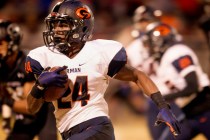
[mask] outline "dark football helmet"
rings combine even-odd
[[[168,47],[170,47],[175,44],[181,42],[181,38],[179,34],[178,34],[174,28],[166,24],[158,22],[157,22],[149,24],[146,28],[146,32],[144,36],[143,35],[142,40],[144,44],[149,50],[150,57],[151,56],[152,56],[157,59],[160,59]]]
[[[156,10],[151,7],[144,5],[140,5],[142,6],[137,7],[135,11],[134,10],[133,22],[136,23],[134,22],[149,21],[156,21],[160,19],[158,18],[162,15],[162,11],[160,10]]]
[[[89,7],[78,0],[65,0],[65,1],[57,3],[52,10],[50,14],[46,17],[45,21],[47,26],[47,30],[43,32],[43,36],[46,46],[52,49],[56,48],[59,52],[63,53],[69,56],[72,56],[80,51],[83,46],[84,46],[85,42],[91,39],[94,25],[94,17],[92,12],[90,8]],[[57,34],[54,29],[57,24],[61,24],[63,23],[69,26],[69,29],[64,31],[60,31],[60,33],[58,33],[63,35],[65,39],[62,38],[56,35]]]
[[[0,19],[0,42],[2,46],[3,41],[4,41],[8,43],[7,47],[5,51],[7,53],[0,53],[0,58],[1,60],[5,59],[15,51],[19,49],[20,41],[21,43],[22,34],[19,26],[16,24],[8,20],[6,20]]]
[[[153,9],[152,7],[144,5],[140,5],[142,6],[137,7],[135,11],[134,10],[133,21],[134,25],[134,29],[131,33],[131,35],[135,38],[139,37],[140,36],[145,33],[145,28],[149,23],[156,22],[160,21],[160,17],[162,16],[162,11],[160,10]]]

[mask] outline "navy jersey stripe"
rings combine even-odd
[[[108,74],[111,78],[112,77],[125,65],[127,61],[127,57],[126,52],[124,48],[122,48],[114,57],[110,63],[108,69],[108,71],[107,76]]]
[[[30,62],[30,66],[32,70],[33,74],[40,75],[41,73],[44,69],[39,62],[35,60],[28,56],[27,56],[26,60],[26,64],[28,62]]]

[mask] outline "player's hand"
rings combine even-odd
[[[62,66],[64,67],[61,67],[57,69],[54,71],[43,71],[40,75],[37,80],[38,85],[42,86],[43,87],[56,86],[60,87],[64,87],[64,85],[67,81],[68,80],[68,76],[65,74],[64,76],[62,73],[62,75],[59,73],[67,68],[67,66]]]
[[[169,128],[171,132],[175,137],[179,135],[181,133],[180,130],[179,122],[177,120],[175,116],[169,108],[162,108],[162,110],[161,108],[157,117],[157,119],[155,123],[155,126],[157,126],[161,123],[165,123]]]

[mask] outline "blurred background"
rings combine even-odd
[[[134,10],[141,5],[148,5],[154,8],[162,11],[162,21],[174,26],[183,37],[185,43],[195,51],[199,58],[204,71],[210,75],[210,54],[209,36],[210,20],[210,0],[82,0],[92,8],[95,16],[95,27],[93,39],[101,38],[115,40],[121,42],[125,47],[134,39],[131,35],[133,28],[132,18]],[[18,23],[21,27],[23,32],[23,38],[21,46],[21,49],[25,50],[26,52],[34,48],[44,45],[42,33],[45,29],[44,19],[48,14],[53,5],[60,0],[0,0],[0,18],[11,20]],[[128,106],[119,100],[112,100],[112,98],[106,98],[110,106],[110,115],[115,126],[116,138],[118,140],[134,140],[141,139],[150,140],[150,136],[147,129],[145,119],[146,119],[144,114],[146,107],[145,101],[139,102],[141,111],[137,113],[134,111],[130,110]],[[201,136],[197,136],[195,140],[206,140]],[[115,92],[117,87],[113,87],[111,92]],[[4,136],[0,131],[0,140]],[[116,82],[114,80],[111,84]]]
[[[162,10],[162,21],[163,21],[175,27],[184,38],[184,41],[197,52],[198,55],[204,57],[203,61],[201,61],[203,64],[204,70],[208,72],[209,67],[206,63],[209,59],[209,49],[207,39],[207,31],[210,27],[208,22],[210,15],[210,0],[105,0],[107,1],[99,0],[81,0],[89,5],[92,9],[94,13],[95,17],[95,27],[93,39],[99,38],[110,39],[116,40],[121,42],[125,47],[131,42],[132,38],[131,34],[132,28],[132,19],[134,10],[141,5],[148,5],[156,9]],[[42,37],[42,33],[45,29],[44,18],[48,15],[50,10],[54,4],[60,0],[0,0],[0,18],[9,19],[15,22],[19,23],[23,31],[23,35],[22,49],[28,50],[40,46],[44,44]]]

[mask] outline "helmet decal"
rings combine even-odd
[[[143,37],[143,42],[149,49],[150,56],[153,56],[156,60],[160,60],[160,59],[167,49],[175,44],[179,43],[182,40],[177,40],[176,37],[178,34],[174,28],[167,24],[159,22],[153,22],[155,23],[150,23],[146,28],[146,32],[144,38]]]
[[[50,14],[53,18],[54,17],[58,16],[59,13],[55,12],[51,12]]]
[[[88,12],[87,8],[81,7],[82,8],[79,8],[76,10],[76,14],[79,18],[84,19],[90,19],[91,18],[91,14]]]
[[[157,26],[154,30],[154,33],[158,33],[159,35],[166,36],[170,34],[171,33],[171,29],[167,26],[163,25],[161,25]]]

